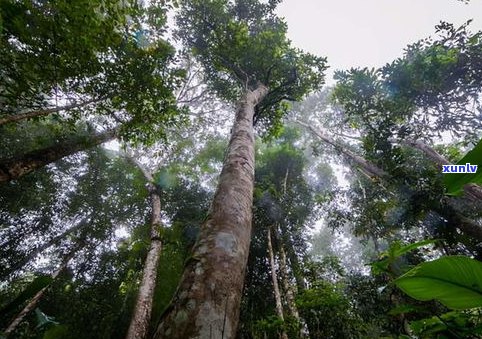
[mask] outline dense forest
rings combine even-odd
[[[397,58],[378,68],[354,68],[335,71],[333,83],[327,80],[330,55],[315,56],[294,46],[287,36],[287,22],[276,13],[281,0],[149,0],[0,0],[0,338],[171,338],[258,339],[319,338],[482,338],[482,185],[482,122],[482,31],[473,30],[470,18],[461,26],[441,21],[430,36],[406,46]],[[467,7],[467,1],[441,0]]]

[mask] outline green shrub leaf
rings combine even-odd
[[[446,306],[453,309],[466,309],[482,306],[482,263],[476,260],[463,256],[448,256],[429,262],[422,263],[395,280],[395,284],[408,295],[417,300],[425,301],[435,299],[439,301]]]
[[[476,173],[448,173],[444,174],[444,182],[447,189],[447,194],[452,195],[458,195],[462,193],[463,187],[467,184],[471,183],[482,184],[482,138],[478,144],[461,159],[456,165],[464,165],[467,163],[478,166]]]

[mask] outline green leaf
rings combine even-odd
[[[399,278],[395,280],[395,284],[403,291],[411,297],[418,300],[425,301],[435,299],[439,301],[446,306],[453,309],[466,309],[482,306],[482,263],[476,260],[463,256],[448,256],[429,262],[422,263]]]
[[[475,308],[474,312],[460,311],[453,311],[440,315],[418,320],[410,323],[410,327],[416,337],[425,338],[446,338],[447,329],[458,338],[480,338],[477,334],[481,334],[481,326],[479,323],[479,315]],[[439,336],[435,336],[434,334],[439,334]]]
[[[381,254],[381,259],[377,261],[370,264],[372,268],[374,274],[377,274],[390,271],[389,268],[399,257],[403,255],[420,247],[435,243],[438,239],[429,239],[425,240],[403,246],[398,242],[394,242],[391,244],[389,249]]]
[[[424,240],[398,248],[394,251],[394,255],[397,257],[405,254],[420,247],[435,243],[438,240],[434,239],[427,239],[429,240]]]
[[[422,333],[425,335],[435,334],[443,331],[447,329],[447,327],[441,320],[436,317],[432,317],[432,318],[423,319],[418,321],[415,321],[411,323],[410,324],[411,329],[416,333]]]
[[[444,183],[447,188],[447,194],[452,195],[459,195],[462,193],[464,185],[471,183],[482,184],[482,138],[478,144],[461,159],[456,165],[464,165],[468,163],[479,166],[476,173],[448,173],[444,174]]]

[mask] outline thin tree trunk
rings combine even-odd
[[[191,257],[186,263],[179,287],[170,306],[162,317],[154,338],[213,338],[230,339],[236,336],[240,305],[251,235],[254,176],[254,138],[253,123],[254,107],[266,96],[268,89],[260,84],[256,90],[246,92],[238,103],[235,120],[222,171],[208,217],[201,227],[200,233]]]
[[[412,147],[417,149],[421,151],[430,159],[434,162],[441,166],[445,165],[449,165],[453,164],[429,146],[422,142],[417,140],[402,140],[401,143]],[[468,198],[472,201],[481,203],[482,199],[482,187],[472,183],[465,185],[463,189],[466,196]]]
[[[481,241],[482,241],[482,226],[470,219],[464,216],[460,212],[460,207],[450,198],[445,198],[444,201],[448,210],[441,208],[436,211],[443,216],[448,216],[463,232]],[[416,140],[403,140],[401,143],[417,149],[423,152],[431,160],[441,166],[451,164],[450,162],[431,147],[420,141]],[[474,203],[478,204],[482,203],[482,188],[475,184],[468,184],[463,187],[464,194],[464,198]]]
[[[430,159],[436,163],[440,165],[446,165],[451,164],[450,162],[432,148],[424,143],[418,140],[403,139],[402,141],[393,140],[393,142],[399,142],[403,145],[409,146],[413,148],[415,148],[421,151]]]
[[[323,141],[333,146],[341,153],[345,155],[362,168],[368,175],[385,180],[394,180],[389,174],[363,158],[346,149],[335,141],[324,135],[318,132],[313,128],[311,126],[301,122],[297,123],[308,128],[317,136]],[[479,241],[482,241],[482,226],[477,222],[462,215],[458,211],[458,207],[453,199],[447,198],[446,197],[445,202],[450,211],[447,211],[442,208],[434,209],[443,216],[447,215],[447,213],[451,214],[451,220],[455,221],[456,227],[466,234],[471,236]],[[472,202],[481,202],[471,194],[464,195]],[[439,154],[439,160],[444,159]]]
[[[267,241],[268,247],[268,251],[270,263],[271,276],[272,280],[275,300],[275,304],[276,312],[279,318],[284,322],[284,318],[282,302],[281,297],[276,270],[274,255],[272,244],[271,235],[271,227],[268,227]],[[280,336],[283,339],[288,339],[286,332],[283,330]]]
[[[34,249],[28,256],[7,269],[6,271],[2,272],[2,276],[7,277],[23,267],[28,263],[33,260],[36,256],[48,248],[57,243],[64,238],[69,235],[84,227],[88,224],[86,220],[82,220],[76,225],[66,230],[40,246]]]
[[[90,104],[99,102],[106,99],[104,98],[96,98],[98,99],[93,99],[65,106],[36,110],[23,113],[15,114],[2,118],[0,118],[0,126],[5,124],[19,121],[36,117],[40,117],[45,116],[62,111],[67,111],[69,110],[86,106]]]
[[[286,298],[286,302],[291,316],[300,324],[300,319],[298,310],[295,304],[295,293],[292,288],[292,286],[289,282],[289,276],[287,268],[287,264],[286,253],[284,249],[284,243],[283,239],[279,235],[278,228],[275,228],[275,232],[277,239],[280,239],[279,243],[280,265],[280,270],[282,281],[283,286]],[[289,175],[289,166],[286,170],[284,179],[283,184],[283,200],[286,196],[288,179]]]
[[[151,214],[150,247],[144,264],[143,275],[139,290],[137,299],[130,325],[125,339],[142,339],[146,337],[148,333],[152,310],[152,306],[154,297],[154,292],[156,285],[158,265],[162,249],[162,243],[159,232],[162,226],[161,217],[161,205],[159,193],[152,176],[143,166],[136,162],[146,178],[148,182],[147,187],[150,193],[151,203]]]
[[[381,253],[379,244],[378,239],[378,237],[372,232],[369,236],[371,239],[373,243],[375,251],[377,255],[377,257]]]
[[[381,178],[389,174],[373,165],[367,165],[367,162],[362,158],[342,146],[327,135],[315,129],[310,125],[300,121],[295,121],[299,124],[307,128],[322,140],[331,145],[341,153],[346,155],[351,158],[363,169]],[[399,143],[416,149],[422,152],[431,160],[440,166],[447,165],[453,164],[450,162],[431,147],[421,141],[417,140],[406,139],[402,140],[390,139],[391,142]],[[472,183],[464,186],[463,190],[467,198],[475,202],[482,202],[482,187]]]
[[[336,150],[345,155],[354,162],[357,166],[361,167],[364,171],[369,173],[376,177],[383,178],[389,178],[390,176],[388,173],[376,166],[366,160],[360,156],[347,149],[341,145],[329,136],[321,132],[316,130],[314,127],[303,122],[297,121],[297,123],[307,128],[308,129],[321,140],[333,146]]]
[[[280,247],[280,270],[281,276],[286,298],[287,305],[291,316],[299,322],[300,320],[299,312],[296,306],[295,301],[295,293],[293,290],[292,286],[294,285],[290,284],[288,271],[287,268],[287,264],[286,253],[283,245],[281,242]]]
[[[5,337],[8,337],[31,311],[36,308],[38,303],[45,293],[51,284],[49,284],[40,290],[17,315],[8,326],[4,333]],[[61,274],[75,254],[79,250],[79,246],[77,246],[67,254],[63,259],[61,264],[55,272],[51,276],[52,278],[52,282]]]
[[[9,159],[0,159],[0,182],[4,182],[17,179],[27,174],[48,164],[56,161],[66,156],[71,155],[114,139],[118,133],[118,129],[113,129],[86,137],[76,138],[58,143],[52,146],[30,152],[21,156]]]
[[[288,257],[290,264],[291,269],[292,267],[294,277],[295,277],[298,293],[300,293],[306,290],[306,282],[305,282],[298,256],[297,255],[294,251],[290,250],[292,251],[288,251]]]
[[[297,284],[292,288],[299,294],[303,293],[307,288],[298,255],[295,252],[292,247],[288,247],[285,251],[286,257],[288,265],[291,267],[294,278]],[[311,338],[310,333],[316,333],[316,331],[313,331],[313,327],[306,323],[301,316],[299,324],[301,325],[300,332],[300,338]]]
[[[434,208],[434,211],[453,223],[464,233],[482,242],[482,226],[477,222],[471,219],[466,217],[459,212],[459,207],[455,204],[453,200],[449,198],[444,198],[445,206],[441,206]]]
[[[281,243],[280,248],[280,270],[282,278],[283,287],[285,292],[287,306],[290,313],[290,316],[294,318],[300,327],[297,335],[301,338],[304,336],[303,331],[304,333],[303,326],[306,326],[306,323],[302,322],[299,313],[295,300],[295,289],[296,285],[291,284],[289,280],[289,275],[287,269],[287,260],[286,253],[284,249],[283,243]],[[309,331],[307,327],[305,331]]]

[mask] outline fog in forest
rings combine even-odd
[[[370,0],[366,1],[264,0],[77,0],[1,0],[0,13],[0,338],[130,338],[296,339],[307,338],[482,338],[482,2],[474,0]]]

